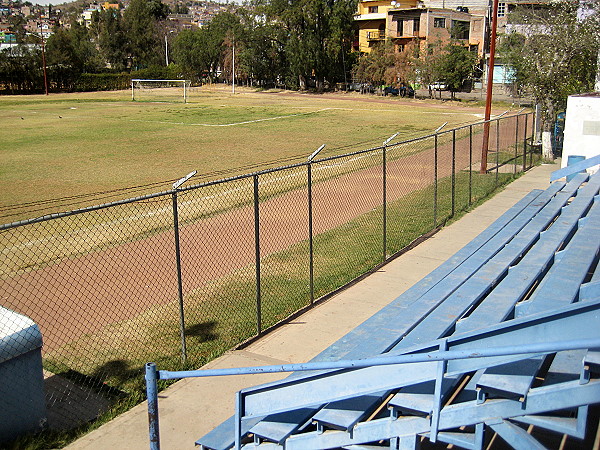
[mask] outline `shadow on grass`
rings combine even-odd
[[[213,341],[218,339],[218,335],[215,333],[215,329],[218,324],[216,321],[208,321],[189,326],[185,328],[185,334],[187,338],[193,337],[198,343],[203,342]]]

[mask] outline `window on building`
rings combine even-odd
[[[405,51],[405,45],[403,44],[398,44],[397,47],[397,52],[400,53]]]
[[[420,29],[420,19],[414,19],[413,24],[413,32],[416,36],[417,35]]]
[[[452,26],[451,33],[453,38],[458,39],[462,39],[467,40],[469,39],[469,35],[470,23],[466,21],[452,20]]]
[[[434,28],[446,28],[446,19],[444,18],[434,18]]]
[[[378,6],[369,6],[368,8],[368,12],[369,14],[378,13]]]
[[[500,3],[499,1],[498,6],[498,14],[497,12],[498,17],[505,17],[506,15],[506,3]]]
[[[404,21],[400,19],[396,20],[397,25],[396,30],[397,28],[397,36],[403,36],[403,31]]]

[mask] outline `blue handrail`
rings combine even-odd
[[[146,372],[145,376],[148,402],[150,450],[160,450],[159,427],[158,398],[157,380],[161,380],[254,374],[344,369],[355,369],[367,367],[424,362],[444,361],[498,356],[540,354],[569,350],[596,348],[600,348],[600,338],[598,339],[582,339],[565,341],[465,350],[435,351],[426,353],[410,354],[395,356],[379,356],[371,358],[356,360],[317,362],[219,369],[212,369],[184,371],[175,371],[157,370],[155,363],[151,362],[145,365]]]

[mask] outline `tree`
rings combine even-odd
[[[221,12],[211,21],[207,27],[193,30],[183,30],[175,39],[173,45],[173,54],[174,60],[195,77],[200,78],[206,73],[212,77],[216,72],[218,67],[224,69],[227,64],[227,71],[224,76],[231,77],[231,59],[233,42],[236,41],[236,47],[243,44],[246,40],[246,32],[238,16],[230,12]]]
[[[440,62],[443,52],[441,41],[437,40],[428,43],[426,48],[424,49],[417,47],[415,48],[419,50],[415,55],[414,65],[415,67],[416,77],[419,81],[419,82],[428,87],[429,93],[429,97],[433,99],[433,91],[431,86],[435,83],[439,82],[440,76],[439,70],[440,68]]]
[[[96,40],[102,56],[112,69],[119,71],[125,70],[128,64],[127,39],[120,11],[111,8],[106,10],[94,12],[92,16],[92,28],[96,37]]]
[[[0,51],[0,84],[12,94],[30,93],[35,91],[39,92],[43,92],[43,78],[41,48],[34,47],[32,48],[26,45],[18,45],[17,47]]]
[[[353,16],[356,10],[356,0],[272,0],[264,5],[264,12],[266,23],[275,23],[283,27],[286,33],[284,52],[288,67],[288,84],[306,88],[308,79],[314,79],[318,90],[323,90],[326,81],[332,81],[343,77],[345,70],[345,64],[350,50],[347,44],[352,38]]]
[[[13,33],[15,33],[16,37],[17,43],[24,43],[26,39],[26,35],[27,35],[25,27],[27,21],[23,16],[14,14],[8,16],[7,20]]]
[[[247,41],[242,50],[238,52],[240,61],[245,67],[245,69],[251,79],[257,80],[264,85],[272,85],[284,77],[287,69],[286,64],[285,49],[285,32],[281,27],[271,23],[265,23],[257,17],[253,17],[249,24],[248,32],[249,34]]]
[[[172,47],[173,60],[183,68],[191,79],[201,79],[204,72],[210,73],[212,62],[216,60],[216,56],[217,50],[212,44],[209,33],[207,28],[202,28],[198,29],[190,29],[181,31],[174,40]]]
[[[123,22],[127,44],[128,56],[132,62],[132,68],[136,69],[161,64],[164,59],[164,52],[162,46],[162,41],[159,31],[158,23],[166,18],[169,13],[169,7],[158,0],[131,0],[128,7],[123,14]]]
[[[593,0],[583,7],[579,4],[570,2],[550,3],[541,8],[520,7],[508,18],[514,30],[505,36],[501,43],[501,54],[505,60],[513,69],[514,82],[527,90],[541,107],[544,156],[551,157],[550,133],[557,113],[565,108],[568,96],[593,90],[600,44],[600,2]]]
[[[419,44],[417,40],[407,45],[404,51],[400,52],[396,52],[394,46],[391,41],[382,42],[375,46],[370,53],[360,56],[352,71],[353,76],[356,81],[369,83],[375,85],[397,85],[398,83],[407,84],[416,81],[418,70]]]
[[[370,53],[361,56],[352,71],[354,79],[363,83],[369,83],[376,86],[384,84],[393,84],[396,80],[394,68],[396,60],[394,48],[390,41],[386,41],[374,47]]]
[[[439,81],[446,85],[447,89],[451,92],[452,99],[455,99],[455,93],[464,88],[465,84],[472,78],[478,58],[477,55],[462,45],[455,43],[451,43],[445,47],[444,51],[441,55],[438,62],[438,69]]]
[[[221,12],[212,19],[208,26],[210,37],[211,35],[212,44],[216,50],[217,60],[213,62],[215,68],[217,66],[222,69],[222,76],[227,79],[233,80],[233,51],[234,45],[238,54],[245,46],[247,42],[247,30],[242,21],[245,15],[245,8],[239,8],[236,13],[229,11]]]
[[[48,39],[46,46],[46,56],[50,79],[53,81],[58,88],[72,89],[77,78],[83,73],[95,72],[100,66],[100,59],[96,48],[91,42],[87,28],[74,21],[69,29],[59,28]]]

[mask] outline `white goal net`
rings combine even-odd
[[[132,101],[152,101],[173,102],[182,101],[186,104],[188,97],[190,84],[190,80],[171,80],[149,79],[131,79],[131,85]]]

